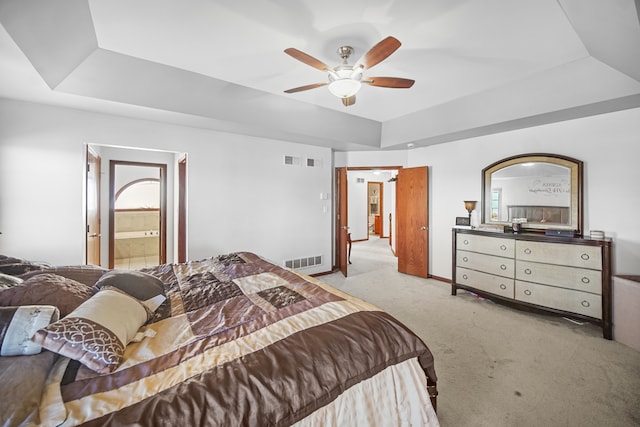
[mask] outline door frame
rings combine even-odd
[[[94,148],[87,144],[85,152],[85,168],[84,191],[85,217],[85,264],[101,265],[101,157]],[[91,212],[90,206],[92,202],[89,199],[90,185],[93,186],[93,192],[96,198],[95,205],[96,212]],[[89,175],[93,172],[95,179],[90,183]],[[91,231],[91,224],[97,224],[97,229]],[[93,249],[93,254],[90,254],[90,243]],[[91,165],[95,165],[95,170],[91,171]],[[91,158],[95,158],[95,162],[91,162]],[[91,238],[96,239],[91,242]]]
[[[187,207],[187,154],[183,153],[178,161],[178,233],[177,262],[182,263],[186,262],[187,258]]]
[[[349,236],[348,225],[348,205],[347,168],[343,167],[335,167],[335,198],[336,202],[335,217],[335,256],[333,270],[340,270],[346,278],[348,275],[348,267],[350,247],[351,244]]]
[[[339,257],[342,257],[344,251],[346,251],[346,244],[341,246],[340,237],[341,228],[338,219],[340,212],[348,213],[348,197],[346,197],[342,200],[340,188],[341,181],[338,178],[338,174],[340,170],[344,170],[345,179],[348,171],[355,171],[360,170],[364,171],[383,170],[398,170],[403,169],[403,166],[364,166],[352,167],[347,166],[343,167],[334,167],[335,175],[334,190],[336,207],[335,205],[335,213],[336,217],[335,222],[334,239],[336,243],[334,254],[334,270],[340,269],[346,278],[347,276],[346,268],[347,262],[343,265],[340,261]],[[345,188],[346,186],[346,178],[345,180]]]

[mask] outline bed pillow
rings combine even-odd
[[[105,286],[112,286],[118,288],[137,299],[142,301],[151,299],[160,295],[164,295],[164,285],[161,280],[149,274],[138,271],[112,270],[102,275],[94,286],[99,289]]]
[[[19,258],[11,257],[3,255],[0,255],[0,273],[17,276],[27,272],[37,270],[41,270],[47,268],[52,267],[52,265],[48,263],[44,262],[40,262],[30,261]]]
[[[40,329],[59,319],[59,312],[57,308],[53,306],[44,306],[28,305],[17,307],[0,307],[0,356],[12,356],[33,355],[41,352],[41,346],[31,341],[31,337]]]
[[[18,277],[24,280],[40,274],[54,274],[68,278],[92,287],[104,273],[108,271],[107,269],[97,266],[91,265],[68,265],[66,266],[57,266],[40,270],[31,271],[20,275]]]
[[[32,340],[46,349],[78,361],[93,371],[104,374],[114,371],[121,363],[126,345],[134,338],[137,332],[149,318],[149,312],[137,299],[113,287],[105,287],[94,295],[66,317],[36,332]]]
[[[18,277],[1,273],[0,274],[0,291],[14,286],[22,283],[23,279]]]
[[[29,278],[19,285],[0,291],[0,306],[43,305],[52,305],[58,307],[61,317],[64,317],[93,295],[94,289],[91,287],[67,278],[53,274],[40,274]]]

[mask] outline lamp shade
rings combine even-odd
[[[465,209],[470,213],[475,209],[477,201],[464,201]]]

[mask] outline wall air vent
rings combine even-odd
[[[314,256],[310,257],[306,257],[297,259],[285,260],[283,263],[285,267],[289,268],[298,269],[307,268],[323,264],[322,263],[322,256]]]
[[[286,165],[299,166],[300,164],[300,158],[298,157],[291,156],[285,155],[284,158],[284,164]]]
[[[364,183],[365,181],[365,179],[363,178],[357,178],[357,181],[355,182],[360,183]]]
[[[322,161],[318,159],[307,158],[306,161],[306,166],[309,167],[322,167]]]

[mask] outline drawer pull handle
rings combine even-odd
[[[468,256],[467,258],[466,256],[462,258],[463,262],[468,262]]]
[[[531,249],[527,248],[525,250],[524,248],[524,253],[528,255],[531,254],[532,250],[531,252]]]
[[[588,277],[584,277],[581,279],[582,283],[586,284],[590,283],[590,279]]]
[[[506,270],[507,268],[507,266],[503,264],[501,266],[500,264],[500,269],[502,270]]]
[[[529,296],[533,293],[528,289],[526,289],[525,291],[524,289],[524,294],[528,296]]]
[[[467,280],[468,278],[469,277],[465,274],[463,274],[463,279]]]
[[[584,253],[586,254],[582,254],[581,257],[582,259],[586,261],[586,260],[590,260],[588,259],[590,258],[588,254]]]
[[[469,241],[465,239],[463,242],[464,245],[468,245],[469,243]]]
[[[529,275],[533,274],[532,273],[531,269],[527,268],[524,271],[525,274]]]
[[[581,305],[584,307],[588,307],[586,308],[590,307],[590,303],[588,301],[584,300],[581,303]]]
[[[501,250],[504,251],[507,249],[506,245],[502,244],[500,247]]]
[[[500,289],[505,290],[507,289],[507,286],[504,284],[500,284]]]

